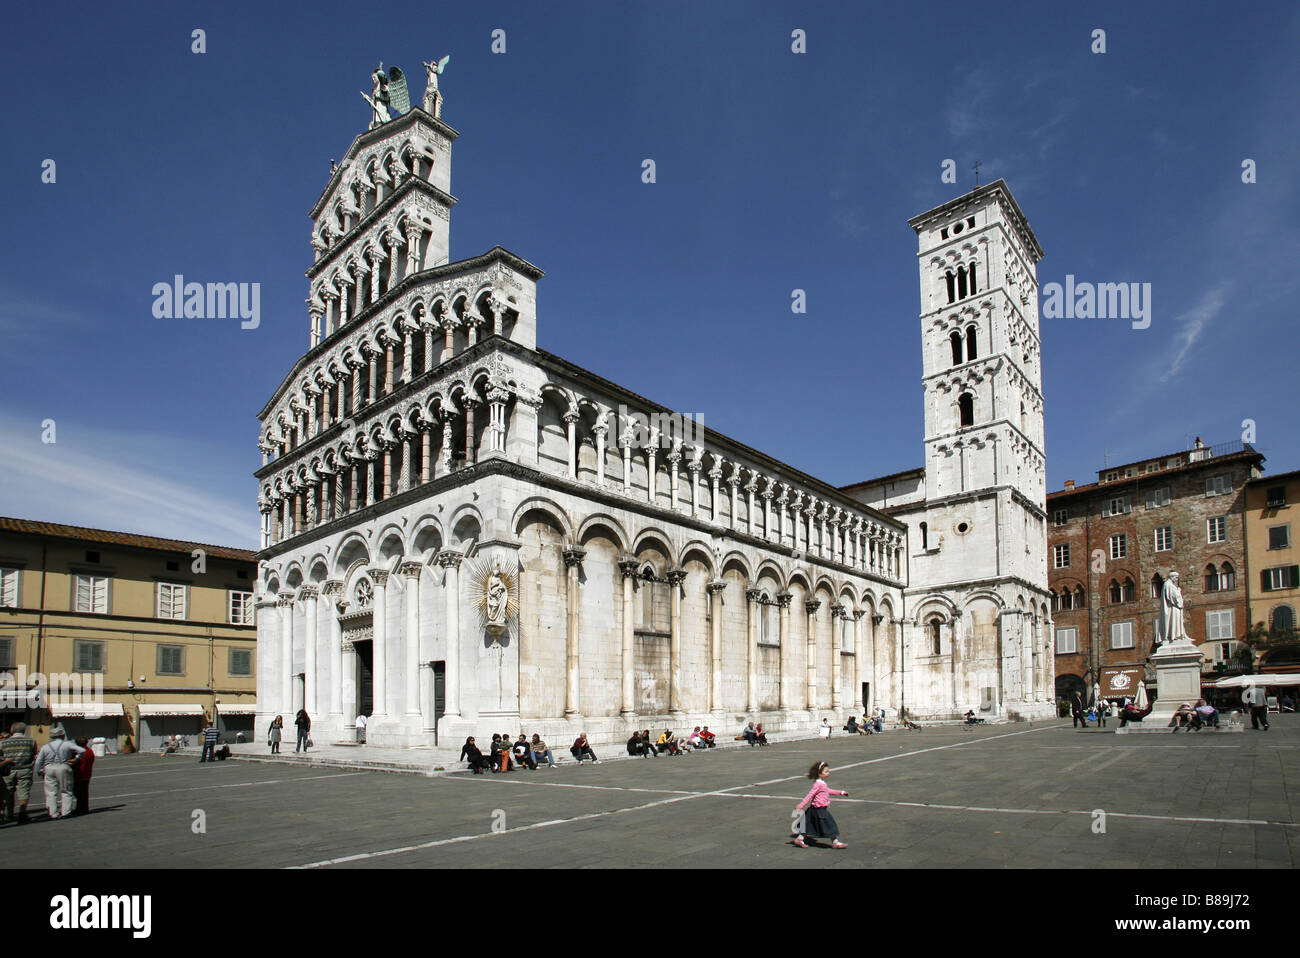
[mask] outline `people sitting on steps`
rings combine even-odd
[[[1154,706],[1154,702],[1150,702],[1145,709],[1138,709],[1135,703],[1130,700],[1126,699],[1123,705],[1119,711],[1120,723],[1121,729],[1131,722],[1140,722],[1152,712]]]
[[[1195,711],[1190,702],[1183,702],[1172,715],[1167,727],[1172,728],[1175,732],[1179,729],[1189,727]]]

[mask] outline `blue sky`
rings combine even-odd
[[[1250,418],[1272,473],[1300,467],[1295,407],[1298,122],[1300,11],[1290,3],[1253,3],[1248,14],[1223,4],[783,4],[748,1],[650,4],[414,3],[7,5],[0,15],[0,74],[8,107],[0,115],[0,172],[7,187],[0,246],[0,451],[0,513],[255,547],[257,412],[307,345],[308,211],[369,112],[359,95],[379,59],[412,73],[415,100],[424,88],[420,61],[450,52],[444,119],[462,133],[452,152],[452,259],[468,258],[499,244],[542,267],[538,345],[838,485],[923,463],[916,243],[906,219],[970,189],[976,159],[984,182],[1005,177],[1045,250],[1038,280],[1152,283],[1152,326],[1138,331],[1122,320],[1043,320],[1049,490],[1112,463],[1238,438]],[[151,288],[179,273],[196,282],[260,282],[262,322],[154,319]],[[957,161],[958,185],[939,181],[944,159]],[[792,289],[806,290],[808,313],[791,314]],[[792,30],[806,30],[807,54],[791,53]],[[1240,182],[1244,158],[1256,160],[1258,182]],[[657,183],[640,182],[644,158],[656,160]],[[206,54],[191,53],[193,29],[206,30]],[[1093,29],[1106,30],[1106,54],[1091,53]],[[492,30],[505,30],[506,54],[491,53]],[[56,182],[41,183],[43,160],[55,160]],[[56,443],[41,442],[43,421],[55,420]]]

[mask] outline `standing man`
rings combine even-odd
[[[367,717],[363,714],[359,714],[356,719],[355,723],[357,739],[358,744],[366,744]]]
[[[1250,708],[1252,726],[1253,730],[1259,730],[1262,722],[1263,731],[1269,730],[1269,726],[1267,714],[1267,699],[1266,688],[1259,684],[1249,684],[1242,692],[1242,702]]]
[[[295,719],[295,723],[297,730],[295,753],[298,753],[300,749],[304,752],[308,751],[310,743],[309,731],[311,723],[308,714],[304,708],[299,710]]]
[[[215,751],[219,735],[215,719],[203,730],[203,746],[200,761],[202,763],[209,760],[216,761]]]
[[[80,746],[67,742],[65,730],[60,726],[55,726],[50,733],[50,742],[41,749],[37,757],[34,772],[37,776],[43,775],[47,810],[51,819],[65,818],[71,814],[75,803],[73,771],[70,762],[84,751]]]
[[[35,741],[27,734],[27,725],[22,722],[16,722],[11,725],[9,738],[0,741],[0,758],[12,763],[5,773],[7,816],[13,816],[15,798],[17,805],[17,823],[22,824],[27,822],[27,811],[33,780],[33,766],[36,755]]]

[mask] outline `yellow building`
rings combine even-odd
[[[1246,487],[1246,538],[1249,575],[1248,592],[1251,625],[1258,628],[1261,623],[1268,631],[1266,644],[1261,647],[1260,671],[1296,671],[1300,666],[1300,647],[1296,646],[1297,609],[1300,605],[1300,553],[1295,538],[1300,526],[1295,520],[1300,514],[1300,470],[1252,480]]]
[[[251,551],[127,533],[0,517],[0,724],[26,720],[38,742],[46,740],[52,723],[63,724],[69,736],[104,737],[110,749],[157,748],[163,737],[178,734],[194,738],[215,713],[224,738],[251,737],[256,698],[256,631],[253,593],[257,567]]]

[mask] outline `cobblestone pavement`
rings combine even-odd
[[[1108,731],[1074,731],[1063,722],[893,732],[879,736],[777,743],[767,749],[729,748],[669,759],[613,761],[499,775],[423,775],[235,761],[201,764],[190,755],[109,756],[97,762],[88,817],[46,821],[40,786],[33,791],[33,823],[0,829],[0,846],[27,865],[82,868],[253,867],[629,867],[1067,867],[1183,869],[1294,867],[1300,859],[1300,834],[1295,803],[1300,793],[1300,719],[1274,716],[1272,732],[1119,737]],[[819,758],[832,763],[831,786],[852,793],[831,803],[848,850],[800,849],[790,844],[791,811],[807,790],[806,769]]]

